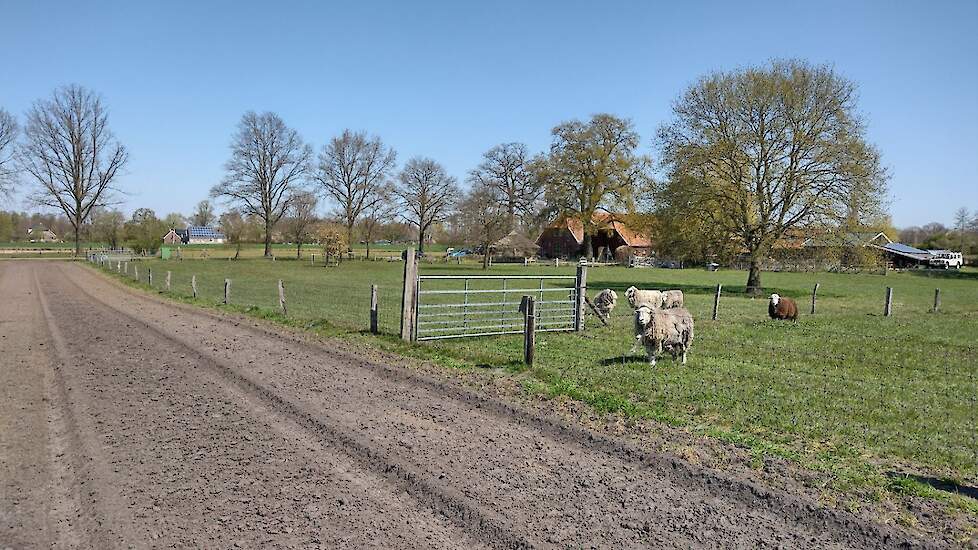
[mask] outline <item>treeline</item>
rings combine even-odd
[[[965,255],[971,257],[978,256],[978,209],[971,213],[966,207],[961,207],[954,213],[954,227],[947,227],[940,223],[931,223],[920,226],[910,226],[899,231],[899,241],[923,249],[943,249],[960,251]]]
[[[0,242],[27,242],[29,238],[28,231],[33,227],[41,226],[51,230],[58,235],[63,235],[71,231],[71,224],[64,215],[54,214],[33,213],[10,211],[0,211]]]
[[[749,263],[748,291],[760,292],[760,266],[778,244],[802,231],[813,234],[878,225],[884,221],[888,175],[881,165],[879,152],[868,142],[856,101],[856,86],[828,66],[790,60],[705,75],[678,96],[670,119],[655,131],[656,165],[631,120],[609,114],[562,122],[552,129],[550,147],[536,154],[519,142],[502,143],[485,152],[480,163],[465,174],[465,187],[434,158],[418,155],[399,164],[396,151],[378,137],[348,129],[316,149],[275,113],[245,112],[233,134],[224,177],[209,193],[227,207],[219,222],[232,243],[254,238],[256,228],[268,256],[277,234],[290,243],[315,242],[333,249],[348,249],[357,238],[371,243],[397,222],[409,226],[421,251],[436,231],[485,246],[513,230],[531,231],[564,216],[577,219],[583,227],[584,254],[593,255],[592,238],[602,229],[597,212],[627,213],[637,224],[652,227],[659,251],[699,259],[738,255]],[[32,203],[62,211],[74,230],[76,244],[113,196],[115,178],[127,163],[128,153],[109,131],[106,112],[98,95],[80,86],[67,86],[36,102],[26,116],[23,133],[12,116],[0,109],[0,192],[26,183]],[[143,212],[128,221],[131,242],[141,242],[136,228],[150,228],[154,220]],[[318,199],[325,199],[329,223],[317,218]]]

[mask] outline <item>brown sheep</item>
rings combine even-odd
[[[777,294],[772,294],[770,299],[768,311],[771,319],[796,321],[798,316],[798,307],[794,300],[786,297],[781,297]]]

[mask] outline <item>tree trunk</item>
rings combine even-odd
[[[301,248],[302,244],[301,240],[298,240],[297,238],[297,259],[301,259]]]
[[[424,231],[419,229],[418,246],[418,252],[419,254],[423,254],[424,250]]]
[[[81,224],[76,224],[74,228],[75,257],[79,257],[81,255],[80,238],[80,232],[79,225]]]
[[[353,250],[352,246],[353,234],[353,226],[350,222],[347,225],[347,252],[352,252]]]
[[[490,256],[491,252],[490,247],[490,243],[486,242],[484,246],[484,253],[482,265],[482,269],[487,270],[489,266]]]
[[[370,258],[370,236],[368,235],[366,239],[366,248],[365,255],[367,260],[371,259]]]
[[[749,265],[749,271],[747,283],[747,293],[754,296],[760,295],[762,291],[761,282],[761,275],[760,262],[756,252],[751,254]]]
[[[592,237],[589,232],[585,231],[583,238],[584,256],[589,262],[592,258],[592,252],[593,254],[592,245]]]
[[[264,257],[272,257],[271,246],[271,233],[272,225],[270,220],[266,220],[265,227],[265,240]]]
[[[241,242],[242,241],[238,240],[236,245],[236,249],[235,253],[234,260],[238,260],[240,255],[241,247]]]

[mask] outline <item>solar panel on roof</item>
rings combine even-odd
[[[928,254],[924,251],[901,243],[889,243],[885,245],[884,244],[884,248],[892,250],[898,252],[909,254]]]

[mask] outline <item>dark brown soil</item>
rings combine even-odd
[[[815,504],[810,498],[763,486],[738,475],[701,467],[666,453],[645,451],[616,437],[562,422],[557,415],[518,407],[441,379],[265,328],[253,322],[174,305],[123,290],[76,264],[3,262],[0,273],[0,546],[85,548],[140,547],[384,548],[437,547],[712,547],[869,548],[928,546],[905,532]]]

